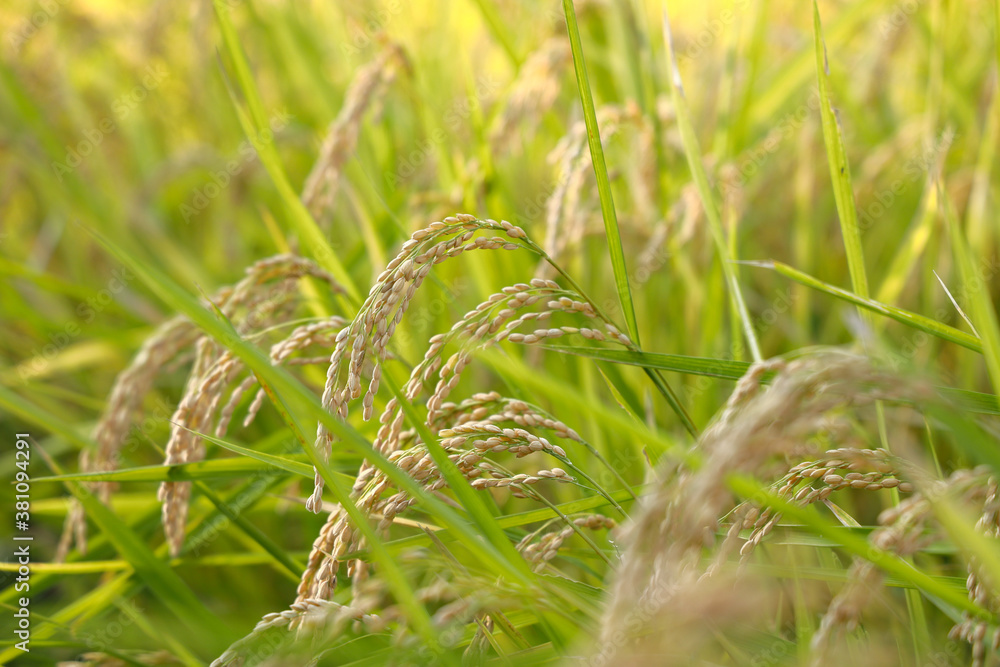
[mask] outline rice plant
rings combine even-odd
[[[753,0],[706,2],[237,3],[205,0],[191,3],[13,3],[0,9],[1,314],[4,327],[0,398],[6,507],[0,598],[10,631],[0,638],[0,665],[333,665],[516,664],[657,665],[995,664],[1000,661],[999,324],[996,316],[1000,123],[1000,1],[848,3]]]

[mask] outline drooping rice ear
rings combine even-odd
[[[988,646],[995,652],[1000,648],[1000,631],[995,630],[989,634],[990,624],[985,620],[963,611],[963,620],[952,628],[949,637],[964,640],[972,645],[973,666],[980,667],[985,664]],[[983,608],[996,613],[1000,610],[1000,597],[996,594],[997,586],[976,558],[969,558],[967,564],[967,587],[969,599]],[[1000,536],[1000,504],[998,504],[998,486],[996,478],[991,475],[979,486],[971,488],[982,493],[982,513],[975,527],[985,536],[996,539]],[[987,469],[979,471],[984,475],[989,474]]]
[[[809,447],[802,444],[812,442],[812,456],[820,455],[818,433],[837,433],[830,429],[831,415],[872,406],[879,398],[921,396],[920,383],[902,383],[875,367],[865,358],[836,351],[786,362],[779,360],[754,365],[739,383],[719,416],[699,440],[698,448],[704,456],[696,470],[680,466],[662,473],[657,487],[644,501],[620,540],[624,547],[623,562],[613,583],[601,634],[604,646],[617,646],[622,654],[631,654],[631,640],[615,642],[616,637],[636,638],[643,652],[663,647],[656,637],[674,638],[670,628],[657,625],[663,618],[686,626],[687,607],[699,586],[706,585],[717,577],[730,577],[731,570],[720,568],[717,561],[706,568],[703,553],[725,553],[739,542],[739,530],[749,521],[761,522],[760,530],[766,532],[770,517],[753,515],[751,509],[734,508],[734,498],[726,483],[726,477],[736,471],[755,475],[769,463],[784,457],[809,455]],[[646,614],[638,620],[632,610],[640,597],[650,601]],[[722,516],[734,521],[726,537],[720,543],[717,538]],[[770,386],[762,386],[761,381],[767,371],[777,371]],[[884,462],[884,457],[874,454],[866,457],[874,466]],[[840,487],[847,474],[835,480],[832,476],[827,488]],[[795,474],[813,469],[826,471],[825,463],[821,467],[797,469]],[[881,481],[889,471],[875,469]]]
[[[362,403],[363,417],[366,421],[374,415],[374,398],[380,385],[382,365],[386,358],[388,344],[417,291],[435,264],[474,250],[515,250],[524,246],[513,242],[526,236],[522,229],[506,221],[480,220],[468,213],[430,223],[426,228],[415,231],[397,255],[377,278],[354,320],[339,333],[331,356],[322,398],[323,408],[341,419],[347,419],[349,402],[363,396]],[[333,444],[333,434],[321,423],[317,428],[316,445],[321,456],[328,458]],[[307,510],[318,512],[322,504],[323,481],[317,472],[314,481],[314,491],[307,501]],[[363,375],[368,361],[373,369],[369,376],[366,389]],[[489,236],[475,236],[477,232],[491,232]]]
[[[204,431],[209,422],[208,408],[213,398],[213,389],[218,383],[209,381],[206,376],[219,354],[217,344],[206,338],[201,338],[197,347],[196,359],[181,401],[171,419],[171,433],[165,449],[165,465],[172,465],[186,463],[202,458],[203,446],[199,437],[191,431]],[[184,539],[191,488],[191,482],[162,482],[158,492],[158,498],[162,503],[162,522],[171,554],[175,557],[179,555]]]
[[[141,416],[141,407],[165,365],[169,363],[183,350],[189,348],[200,335],[197,329],[185,317],[175,317],[162,324],[143,344],[127,368],[117,377],[104,410],[95,428],[94,439],[98,447],[96,452],[81,452],[80,467],[83,472],[113,471],[117,468],[121,450],[128,444],[133,423]],[[64,560],[73,543],[81,553],[87,553],[86,524],[83,510],[74,502],[68,514],[56,556],[57,561]],[[96,484],[95,492],[101,501],[107,504],[117,485],[110,481]]]
[[[94,439],[98,446],[97,452],[81,452],[80,469],[84,472],[105,472],[117,469],[122,450],[132,442],[133,424],[142,417],[142,407],[156,380],[173,362],[202,338],[201,332],[185,317],[179,316],[162,323],[143,344],[128,366],[116,379],[106,406],[95,428]],[[232,319],[240,332],[247,334],[266,327],[275,319],[286,316],[297,280],[306,275],[323,281],[336,293],[343,290],[331,276],[310,260],[292,255],[284,254],[261,260],[248,267],[243,278],[233,286],[223,287],[210,297],[213,303]],[[82,553],[86,551],[86,523],[82,510],[74,504],[69,511],[57,552],[57,559],[64,559],[73,543]],[[113,482],[102,482],[94,484],[96,495],[107,504],[116,486]],[[208,406],[213,414],[220,396],[213,393]],[[176,512],[170,512],[171,518],[176,518]],[[166,412],[158,419],[167,419]]]
[[[572,61],[572,56],[568,39],[563,35],[546,41],[524,61],[514,82],[505,97],[506,103],[490,133],[490,141],[496,151],[517,149],[518,145],[512,143],[512,137],[521,137],[530,134],[556,102]]]
[[[600,530],[612,530],[617,527],[617,522],[601,514],[585,514],[571,518],[573,525],[568,525],[556,530],[544,532],[540,529],[527,536],[516,546],[537,573],[543,571],[549,561],[555,558],[564,542],[580,529],[584,528],[595,531]]]
[[[362,612],[353,607],[343,605],[324,599],[308,599],[294,603],[288,610],[265,615],[248,635],[234,643],[218,658],[211,663],[211,667],[240,667],[245,664],[244,651],[250,651],[263,634],[273,629],[287,627],[297,622],[308,624],[311,620],[320,621],[328,631],[335,634],[339,632],[350,622],[360,622],[369,632],[380,632],[385,624],[380,617]]]
[[[389,41],[372,61],[357,71],[346,93],[344,103],[337,117],[331,122],[317,159],[307,177],[302,194],[302,202],[322,225],[328,226],[329,215],[325,215],[333,205],[341,180],[344,165],[355,151],[365,112],[378,102],[388,85],[400,69],[408,69],[408,60],[401,46]]]

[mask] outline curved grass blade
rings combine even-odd
[[[603,361],[644,367],[661,370],[733,380],[739,380],[749,369],[751,364],[747,362],[656,353],[577,346],[552,346],[543,347],[558,352],[576,355]],[[968,411],[980,414],[1000,415],[994,395],[949,387],[938,386],[934,387],[942,396]],[[768,372],[762,378],[762,383],[768,383],[773,377],[773,372]]]
[[[606,237],[619,299],[629,334],[633,341],[639,344],[638,328],[618,222],[596,116],[596,112],[583,53],[579,28],[572,0],[562,0],[575,71],[588,137],[589,148],[597,183]]]
[[[224,46],[232,64],[250,113],[248,118],[236,104],[236,110],[246,134],[275,185],[287,211],[288,220],[302,237],[303,245],[322,267],[329,271],[344,288],[350,301],[355,303],[359,302],[359,293],[350,275],[331,248],[329,243],[291,185],[272,141],[263,139],[271,136],[270,126],[265,115],[263,103],[228,13],[227,3],[222,0],[214,0],[213,4],[219,24]]]
[[[751,265],[771,269],[799,283],[826,293],[870,311],[883,315],[909,326],[977,352],[983,353],[982,342],[975,336],[915,313],[860,296],[854,293],[821,281],[786,264],[776,261],[752,262]]]
[[[280,469],[313,478],[314,472],[311,466],[283,456],[261,452],[230,443],[216,437],[192,431],[202,438],[222,448],[241,455],[267,464],[275,470]],[[335,475],[341,477],[346,483],[353,483],[354,478],[347,474],[331,471]]]
[[[679,70],[677,66],[667,14],[663,11],[662,26],[668,61],[668,77],[671,83],[671,91],[685,155],[703,206],[717,253],[728,287],[735,317],[740,321],[753,361],[762,361],[762,354],[732,261],[735,257],[727,244],[718,207],[712,192],[702,161],[701,152],[691,119]]]
[[[844,147],[838,121],[831,104],[829,90],[829,67],[817,1],[813,5],[815,55],[819,87],[821,120],[827,157],[853,290],[862,298],[868,298],[869,290],[857,213],[853,191],[850,167]],[[871,315],[861,310],[863,321],[871,323]]]
[[[739,380],[751,366],[749,362],[678,355],[581,346],[547,345],[543,348],[558,352],[576,355],[607,362],[647,367],[661,370],[733,380]],[[773,373],[769,373],[764,376],[764,382],[773,377]]]

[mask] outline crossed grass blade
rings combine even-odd
[[[263,104],[229,15],[229,9],[223,0],[212,0],[222,35],[224,46],[234,68],[237,80],[249,108],[249,118],[241,109],[234,92],[230,90],[239,119],[246,135],[253,145],[276,187],[286,209],[288,220],[300,235],[309,253],[325,268],[331,272],[344,287],[349,301],[356,302],[359,297],[357,287],[310,213],[291,185],[272,142],[262,141],[261,137],[268,136],[269,127]]]
[[[272,366],[269,360],[256,348],[246,342],[209,311],[205,309],[169,279],[152,267],[143,265],[98,233],[91,231],[101,245],[128,267],[155,293],[176,311],[183,313],[215,339],[224,342],[227,348],[242,359],[256,373],[258,380],[284,404],[289,402],[327,427],[346,443],[362,452],[371,462],[399,487],[424,504],[432,514],[438,517],[482,563],[491,563],[498,572],[506,573],[515,581],[525,582],[525,576],[516,565],[499,555],[494,549],[483,543],[455,511],[420,487],[408,474],[398,468],[377,451],[355,430],[325,410],[315,395],[281,368]],[[335,480],[324,461],[319,458],[311,443],[305,440],[306,452],[325,481]]]
[[[701,152],[691,119],[676,59],[667,15],[665,9],[662,18],[662,26],[668,61],[668,76],[685,154],[692,177],[695,182],[709,225],[716,252],[726,280],[735,317],[740,323],[753,360],[758,363],[762,358],[759,344],[733,263],[735,256],[727,242],[717,204],[703,164]]]

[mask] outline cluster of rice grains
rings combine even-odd
[[[83,472],[112,472],[124,456],[145,442],[156,423],[169,419],[172,423],[166,450],[166,464],[181,463],[202,459],[204,448],[201,438],[186,430],[224,434],[241,398],[257,382],[252,375],[241,382],[223,404],[226,391],[244,369],[242,363],[203,334],[187,318],[178,316],[162,324],[145,342],[126,369],[116,379],[106,407],[95,429],[96,452],[82,451],[80,465]],[[303,307],[297,291],[300,279],[309,276],[327,284],[335,294],[342,290],[332,277],[309,260],[291,255],[281,255],[257,262],[246,270],[245,277],[233,286],[223,288],[209,298],[233,324],[240,335],[255,341],[277,332]],[[325,358],[290,357],[293,352],[317,346],[328,347],[330,339],[345,323],[337,316],[300,326],[270,348],[274,364],[325,363]],[[143,421],[144,405],[158,378],[170,372],[172,366],[184,366],[193,358],[182,400],[172,415],[160,410]],[[162,485],[163,522],[172,553],[177,554],[182,546],[190,482],[172,482]],[[64,557],[75,540],[79,551],[86,552],[86,524],[81,508],[76,503],[70,510],[59,550],[59,558]],[[97,483],[95,493],[106,504],[116,486],[110,482]],[[262,404],[263,395],[256,396],[245,421],[248,425]]]
[[[423,358],[413,368],[401,394],[409,402],[426,399],[428,426],[473,488],[489,492],[501,489],[515,497],[541,499],[534,487],[543,483],[595,483],[575,466],[557,439],[576,442],[596,456],[596,451],[571,428],[535,406],[488,391],[455,402],[450,398],[476,351],[505,341],[528,345],[567,335],[631,346],[631,342],[582,297],[550,280],[538,278],[502,289],[459,319],[449,331],[432,337]],[[291,353],[309,347],[325,347],[333,352],[322,359],[328,366],[321,404],[332,414],[345,422],[355,401],[365,422],[373,418],[391,341],[415,294],[436,263],[476,250],[538,249],[518,226],[463,214],[435,222],[415,232],[381,274],[351,322],[334,317],[302,325],[270,348],[273,363],[317,363],[317,357],[290,358]],[[306,502],[309,511],[330,513],[314,544],[291,610],[266,617],[250,637],[234,646],[214,663],[218,665],[242,665],[242,647],[259,634],[281,625],[304,630],[317,625],[304,619],[334,609],[338,629],[347,621],[394,626],[405,635],[405,619],[376,578],[368,576],[368,564],[359,554],[367,546],[341,507],[323,504],[323,480],[317,473],[313,492]],[[184,395],[175,413],[167,449],[167,463],[191,462],[203,456],[202,440],[191,431],[224,433],[243,395],[255,385],[252,375],[238,382],[243,366],[239,360],[209,339],[185,340],[195,348],[193,366]],[[405,415],[396,398],[390,398],[382,408],[373,447],[430,492],[441,492],[448,485],[415,429],[404,428]],[[420,524],[400,517],[416,501],[367,460],[360,465],[351,498],[384,535],[394,523]],[[570,534],[612,528],[615,521],[599,515],[573,515],[526,537],[519,547],[537,571],[546,568]],[[186,509],[190,493],[189,483],[170,482],[161,486],[164,525],[172,551],[178,551],[184,538]],[[478,627],[470,648],[488,646],[481,634],[491,618],[466,594],[449,601],[435,617],[441,624]],[[345,560],[350,583],[350,605],[333,605],[338,573]],[[529,473],[511,470],[502,462],[504,458],[546,457],[553,463],[534,466]],[[316,444],[322,456],[330,458],[334,435],[320,424]],[[249,407],[245,423],[249,423],[260,409],[264,394],[258,393]]]
[[[933,512],[935,502],[945,498],[982,515],[977,529],[991,538],[1000,533],[996,482],[984,468],[958,470],[942,481],[924,470],[910,427],[921,422],[911,407],[941,400],[927,385],[903,381],[875,368],[866,359],[839,352],[824,352],[789,362],[772,361],[754,365],[735,390],[723,412],[697,443],[702,457],[698,466],[676,465],[662,472],[656,488],[645,497],[622,538],[623,560],[613,584],[599,642],[591,657],[591,664],[662,664],[672,657],[683,664],[727,650],[740,636],[762,648],[750,664],[794,664],[805,655],[794,647],[796,622],[785,605],[794,598],[809,606],[806,614],[823,613],[808,650],[810,664],[823,665],[842,660],[847,635],[859,625],[863,612],[875,599],[886,603],[884,573],[868,559],[856,558],[842,587],[819,583],[807,594],[773,578],[776,560],[789,555],[779,548],[769,549],[763,565],[753,558],[781,517],[762,497],[737,503],[725,480],[737,473],[776,480],[769,491],[792,505],[826,504],[839,518],[847,514],[829,499],[835,491],[877,492],[888,488],[905,495],[898,502],[886,494],[881,500],[889,507],[878,515],[878,526],[868,537],[870,552],[906,558],[948,534]],[[973,665],[984,664],[988,644],[998,645],[1000,633],[981,617],[966,614],[949,636],[972,643]],[[968,598],[995,616],[1000,604],[996,588],[975,556],[963,554],[968,570]],[[902,659],[894,639],[872,629],[862,653],[851,651],[866,664],[884,664]],[[893,452],[863,447],[876,421],[876,404],[883,400]],[[801,556],[777,567],[788,574],[801,564]],[[770,371],[775,375],[766,389],[760,381]]]
[[[775,480],[770,491],[794,506],[823,505],[844,517],[831,495],[843,490],[905,494],[879,515],[879,526],[869,537],[871,548],[907,558],[944,533],[933,511],[934,499],[946,496],[980,512],[979,532],[995,538],[1000,531],[996,483],[985,470],[960,470],[941,481],[923,471],[912,426],[914,406],[940,399],[923,383],[903,383],[857,356],[825,351],[788,362],[776,360],[753,366],[698,444],[700,464],[673,463],[660,477],[622,536],[623,558],[613,581],[594,664],[642,664],[647,658],[684,660],[717,649],[716,636],[737,637],[766,616],[780,622],[756,634],[773,638],[789,628],[761,608],[781,609],[782,588],[763,576],[758,555],[782,517],[760,498],[737,503],[726,482],[732,472]],[[406,428],[406,413],[395,397],[381,403],[378,397],[392,338],[418,290],[436,264],[471,251],[526,249],[546,257],[518,226],[462,214],[415,231],[377,279],[353,320],[327,317],[290,322],[298,307],[297,281],[307,275],[340,289],[328,275],[307,260],[285,255],[255,264],[241,282],[211,298],[247,339],[269,342],[272,364],[327,366],[321,404],[335,417],[346,422],[354,405],[365,422],[380,414],[373,447],[426,490],[440,495],[448,486],[416,428]],[[529,346],[568,335],[635,348],[589,300],[549,279],[537,278],[501,289],[430,340],[423,358],[413,365],[399,400],[426,403],[425,425],[474,489],[543,501],[538,484],[581,484],[604,494],[556,442],[572,442],[599,456],[572,428],[529,403],[486,391],[459,400],[451,397],[477,351],[506,342]],[[195,432],[225,434],[244,397],[255,390],[242,423],[252,422],[266,397],[240,360],[179,317],[162,325],[118,379],[96,433],[100,450],[82,458],[85,470],[113,470],[155,379],[171,364],[190,363],[187,385],[173,415],[166,451],[167,464],[202,459],[205,446]],[[253,631],[212,664],[242,666],[249,648],[274,632],[308,634],[314,647],[344,632],[390,632],[401,641],[413,641],[404,612],[378,577],[369,576],[365,540],[340,506],[323,503],[323,480],[318,474],[306,508],[329,515],[315,541],[290,610],[266,616]],[[436,609],[432,620],[443,635],[472,637],[466,655],[490,650],[485,634],[503,612],[502,596],[459,568],[442,568],[415,593]],[[868,560],[858,559],[847,572],[847,582],[829,599],[809,649],[815,665],[829,660],[884,586],[884,574]],[[424,525],[403,515],[416,501],[369,461],[363,461],[350,497],[383,536],[395,525]],[[550,520],[514,545],[537,572],[551,567],[565,541],[575,533],[596,549],[587,532],[615,529],[616,521],[599,514],[575,514]],[[173,554],[183,547],[190,483],[168,482],[161,487],[164,529]],[[976,664],[983,664],[988,646],[1000,637],[981,616],[965,615],[951,636],[971,643]],[[991,613],[1000,609],[995,587],[978,559],[967,557],[969,598]],[[892,451],[866,446],[880,400],[889,417]],[[321,456],[331,456],[334,435],[320,424],[316,443]],[[398,554],[423,572],[434,549]],[[73,513],[63,541],[82,536],[79,513]],[[350,587],[336,587],[341,566],[345,566]],[[531,457],[531,469],[504,463]],[[111,485],[103,484],[98,490],[106,500]]]

